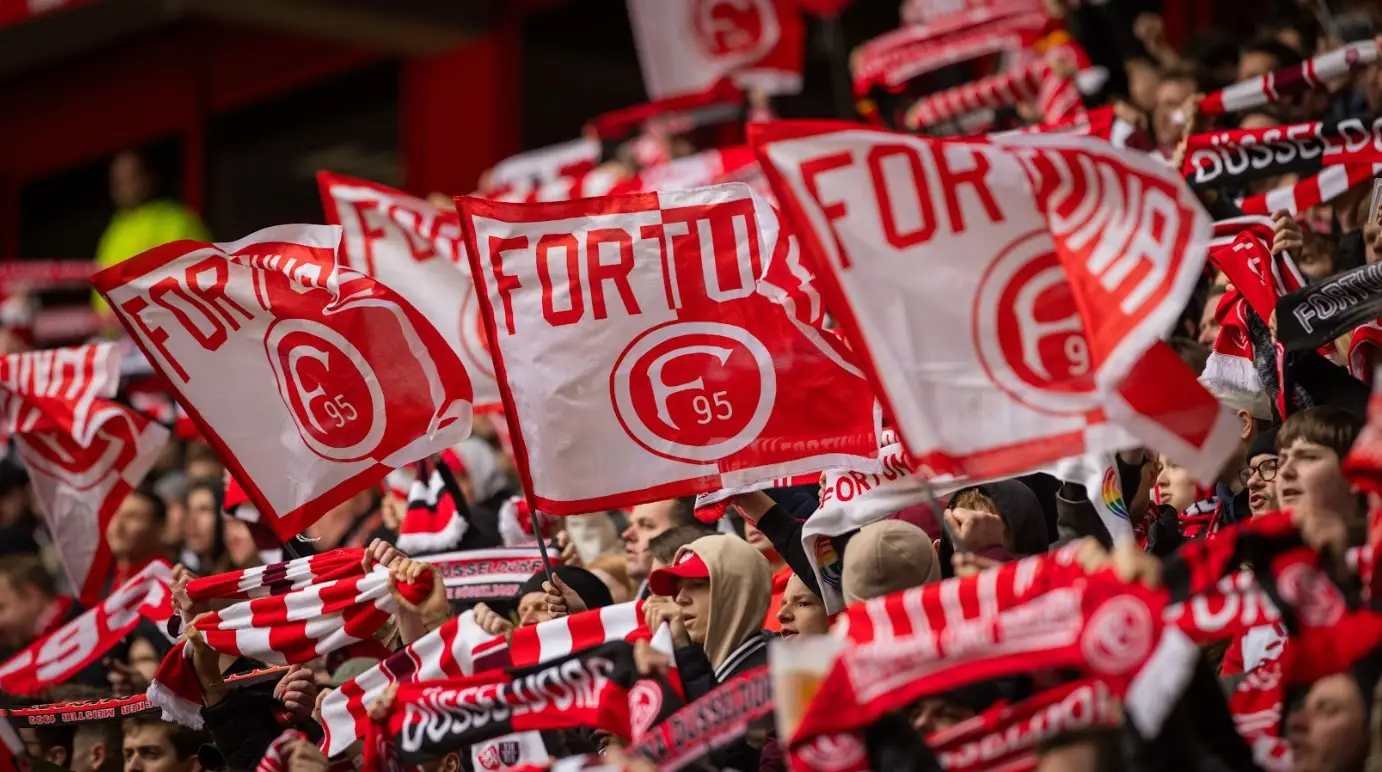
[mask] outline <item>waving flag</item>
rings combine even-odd
[[[1196,382],[1194,374],[1159,340],[1182,309],[1201,272],[1210,231],[1208,216],[1172,170],[1089,137],[1032,135],[948,142],[829,123],[779,122],[756,127],[760,158],[854,350],[869,358],[871,375],[912,456],[925,474],[988,479],[1044,467],[1061,459],[1146,445],[1182,460],[1200,479],[1212,479],[1235,440],[1234,417]]]
[[[99,658],[145,620],[161,625],[173,615],[172,596],[167,583],[172,572],[165,561],[155,561],[113,590],[96,606],[22,650],[0,666],[0,692],[31,696],[63,683]]]
[[[290,225],[266,229],[234,243],[212,244],[183,241],[157,248],[106,270],[92,279],[132,337],[168,382],[177,399],[244,488],[260,516],[283,539],[292,538],[333,507],[382,480],[390,471],[450,447],[470,433],[472,389],[464,366],[430,322],[390,286],[337,262],[340,227]]]
[[[842,345],[774,302],[756,281],[781,242],[775,214],[742,183],[684,191],[609,197],[545,205],[502,204],[473,198],[460,199],[476,277],[483,277],[482,307],[490,330],[519,469],[534,507],[551,515],[577,514],[843,466],[863,468],[878,457],[874,399],[859,371],[842,356]]]
[[[112,558],[104,536],[108,523],[126,496],[141,483],[167,442],[169,430],[136,411],[113,401],[119,382],[120,357],[111,343],[7,355],[0,360],[0,424],[16,445],[57,548],[59,560],[83,605],[96,604],[111,581]]]
[[[339,257],[343,264],[374,278],[394,290],[426,317],[463,363],[471,382],[475,411],[484,412],[499,410],[499,395],[484,327],[479,315],[475,284],[471,278],[458,216],[452,211],[440,210],[425,201],[384,186],[328,172],[317,173],[327,222],[343,227]]]
[[[794,0],[628,0],[628,8],[644,80],[650,99],[659,100],[712,91],[722,80],[731,80],[743,88],[756,88],[770,94],[794,93],[800,90],[804,51],[805,26]]]

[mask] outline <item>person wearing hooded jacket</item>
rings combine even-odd
[[[735,676],[768,663],[768,635],[761,629],[771,598],[772,579],[770,565],[758,550],[736,536],[717,534],[700,538],[678,551],[673,565],[653,571],[648,580],[654,597],[645,602],[648,629],[657,630],[664,621],[671,627],[677,665],[688,704]],[[763,737],[757,741],[749,740],[723,747],[710,755],[713,768],[757,769]]]

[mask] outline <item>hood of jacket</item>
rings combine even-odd
[[[718,668],[736,648],[751,636],[760,633],[771,600],[773,581],[771,566],[758,550],[737,536],[717,534],[703,537],[682,548],[695,553],[707,566],[710,578],[710,607],[703,647],[712,668]]]

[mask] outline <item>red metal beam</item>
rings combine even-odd
[[[410,59],[404,63],[400,99],[400,128],[406,188],[417,195],[439,192],[458,196],[472,191],[481,172],[519,149],[521,38],[517,22],[506,22],[475,42],[439,56]]]
[[[0,123],[0,146],[23,150],[0,155],[0,172],[20,183],[108,156],[121,150],[164,137],[184,135],[208,116],[291,90],[377,60],[378,56],[358,49],[255,29],[186,24],[178,25],[130,45],[80,58],[0,85],[0,104],[6,105],[6,120]]]

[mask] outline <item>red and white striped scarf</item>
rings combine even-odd
[[[437,457],[421,460],[414,465],[415,476],[407,494],[407,510],[400,525],[396,547],[408,555],[423,555],[456,549],[470,529],[470,522],[447,487],[441,465],[445,465],[452,476],[465,474],[465,464],[454,450],[446,449]]]
[[[256,768],[256,772],[286,772],[288,760],[285,755],[289,745],[297,741],[306,740],[306,735],[297,730],[290,729],[285,731],[269,745],[265,752],[265,754]]]
[[[1287,66],[1258,77],[1248,79],[1211,93],[1202,100],[1198,109],[1199,114],[1208,116],[1240,111],[1280,101],[1284,97],[1317,87],[1331,80],[1366,67],[1379,59],[1376,41],[1369,40],[1350,44],[1338,50],[1319,55],[1300,64]]]
[[[338,755],[366,733],[369,723],[368,706],[381,696],[391,685],[468,676],[496,667],[534,665],[612,640],[636,640],[650,636],[643,622],[641,601],[609,606],[515,630],[510,638],[485,634],[474,622],[473,612],[467,612],[397,652],[324,698],[320,707],[325,735],[322,748],[330,756]],[[491,746],[508,740],[500,739],[476,747],[475,754],[497,753]]]
[[[365,552],[359,549],[341,548],[298,559],[224,573],[192,580],[187,587],[188,597],[194,601],[219,599],[224,600],[246,600],[285,594],[311,586],[363,574],[362,562]]]
[[[1105,105],[1082,112],[1077,111],[1059,123],[1045,123],[1016,129],[1012,133],[1024,134],[1045,133],[1065,133],[1084,136],[1090,136],[1108,141],[1114,147],[1134,149],[1149,152],[1154,148],[1154,143],[1145,131],[1117,117],[1113,106]]]
[[[1329,203],[1352,188],[1382,173],[1382,164],[1361,163],[1357,164],[1344,164],[1325,168],[1318,173],[1292,185],[1245,197],[1237,202],[1244,214],[1267,216],[1282,209],[1293,215],[1298,215],[1316,206]]]
[[[1048,17],[1028,0],[1007,0],[1002,6],[949,16],[932,24],[900,28],[870,41],[860,47],[852,62],[855,95],[863,96],[876,86],[895,92],[909,81],[947,66],[1018,48],[1025,34],[1045,26]]]
[[[1011,107],[1020,102],[1034,102],[1043,123],[1054,124],[1077,121],[1085,109],[1074,81],[1057,74],[1050,61],[1044,57],[1015,70],[969,83],[925,97],[915,103],[905,112],[904,125],[908,130],[920,130],[979,110]]]
[[[211,650],[277,665],[304,663],[349,646],[357,656],[387,657],[390,651],[374,637],[398,609],[388,589],[388,570],[378,566],[366,575],[361,565],[363,550],[336,550],[322,555],[197,580],[189,585],[189,594],[195,601],[214,598],[247,599],[201,618],[196,625]],[[147,693],[149,700],[163,708],[165,720],[200,729],[201,692],[191,661],[192,654],[184,640],[166,655]],[[426,573],[416,582],[398,587],[408,600],[420,603],[430,591],[431,573]]]
[[[1258,129],[1216,130],[1193,135],[1187,140],[1185,157],[1180,171],[1195,190],[1241,186],[1262,179],[1285,174],[1314,175],[1329,167],[1350,165],[1367,166],[1382,164],[1382,119],[1364,120],[1350,118],[1327,123],[1316,121]]]
[[[1000,609],[1016,605],[1083,575],[1083,570],[1073,562],[1074,547],[1065,547],[1059,550],[1014,561],[969,577],[948,579],[850,605],[836,621],[836,632],[855,645],[908,637],[943,629],[948,625],[993,618]]]

